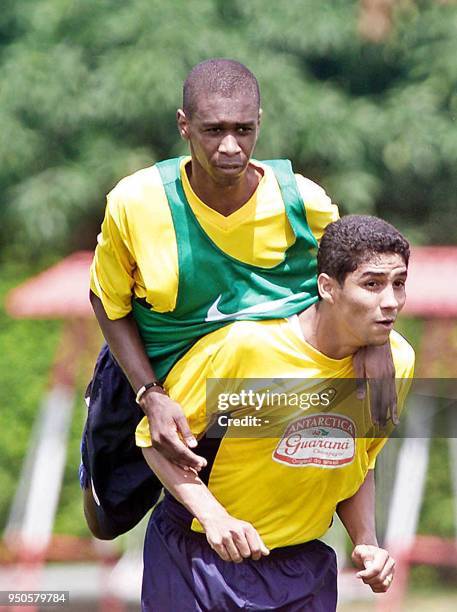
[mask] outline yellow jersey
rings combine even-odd
[[[168,201],[156,166],[151,166],[125,178],[108,194],[106,211],[91,270],[91,289],[101,300],[108,317],[113,320],[127,315],[132,309],[132,297],[144,299],[159,313],[171,312],[175,308],[179,284],[178,252],[174,227]],[[228,216],[224,216],[206,205],[193,191],[185,167],[191,161],[188,156],[182,160],[180,170],[185,196],[201,228],[221,251],[239,261],[268,269],[278,265],[284,258],[284,254],[294,241],[294,234],[288,220],[279,186],[272,167],[257,161],[250,162],[263,174],[259,185],[250,199],[240,208]],[[298,189],[305,205],[304,215],[315,238],[319,240],[326,226],[338,218],[338,210],[320,186],[300,175],[296,175]]]
[[[165,380],[165,387],[169,395],[182,406],[192,431],[200,440],[196,451],[208,459],[207,482],[209,489],[230,514],[253,524],[269,548],[298,544],[320,537],[328,530],[338,502],[353,496],[363,482],[369,469],[373,469],[377,455],[387,441],[387,437],[374,437],[368,402],[357,400],[354,392],[352,356],[337,361],[319,352],[303,339],[296,316],[290,319],[263,321],[238,321],[203,337],[174,366]],[[391,344],[396,373],[399,408],[403,406],[413,373],[415,352],[397,332],[391,332]],[[136,444],[142,447],[150,446],[149,426],[145,417],[137,427]],[[203,531],[197,520],[193,519],[192,530]],[[241,401],[250,395],[253,400],[247,405]],[[288,399],[281,403],[279,397]]]

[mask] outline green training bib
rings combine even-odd
[[[163,380],[176,361],[201,337],[236,320],[261,320],[287,317],[305,310],[318,299],[316,278],[317,264],[316,260],[317,242],[307,223],[305,207],[289,160],[274,160],[262,162],[272,167],[279,185],[288,219],[295,236],[295,241],[286,251],[282,262],[272,268],[262,268],[239,261],[220,250],[203,230],[186,199],[180,176],[181,157],[157,163],[170,208],[177,242],[179,272],[177,302],[173,312],[160,313],[148,308],[144,301],[133,300],[133,313],[148,355],[159,379]]]

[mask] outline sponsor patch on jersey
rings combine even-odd
[[[318,413],[294,420],[286,429],[273,454],[273,460],[294,467],[309,466],[327,468],[339,468],[352,462],[355,455],[355,443],[356,429],[354,421],[347,416],[331,413]]]

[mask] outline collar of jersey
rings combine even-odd
[[[292,329],[294,338],[304,351],[312,355],[315,360],[321,365],[326,367],[334,372],[337,372],[339,377],[343,374],[346,376],[349,375],[353,375],[352,368],[352,356],[350,355],[341,359],[334,359],[322,353],[305,340],[299,321],[298,315],[294,315],[286,320]]]
[[[180,173],[184,191],[188,202],[196,218],[225,231],[230,231],[237,228],[241,222],[254,216],[259,190],[264,189],[266,181],[271,179],[270,173],[274,172],[269,168],[252,159],[250,163],[261,170],[263,174],[258,186],[249,200],[238,209],[228,216],[225,216],[210,207],[201,200],[193,190],[190,184],[185,167],[191,160],[191,156],[184,158],[181,162],[180,169]]]

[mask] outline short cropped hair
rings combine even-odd
[[[408,267],[410,252],[410,247],[408,242],[396,228],[382,219],[373,216],[363,215],[348,215],[328,225],[321,239],[317,257],[318,269],[318,274],[325,273],[334,278],[342,285],[347,275],[355,271],[359,265],[375,254],[388,253],[394,253],[400,255]]]
[[[251,96],[260,108],[260,93],[258,81],[252,72],[245,66],[239,62],[234,60],[218,58],[213,58],[197,64],[189,73],[184,83],[183,90],[183,111],[189,118],[196,111],[198,96],[217,93],[225,97],[230,97],[236,92],[242,92],[244,96]]]

